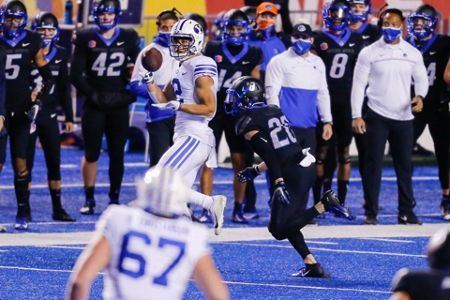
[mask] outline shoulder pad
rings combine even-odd
[[[235,125],[236,133],[236,135],[241,136],[245,134],[248,130],[246,130],[249,124],[251,123],[252,119],[249,115],[245,114],[239,118]]]

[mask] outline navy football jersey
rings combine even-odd
[[[218,69],[219,88],[218,91],[218,107],[223,108],[223,103],[226,97],[226,90],[231,87],[234,81],[238,78],[244,76],[250,76],[253,69],[262,62],[262,50],[246,43],[240,46],[236,46],[226,45],[225,43],[216,41],[211,41],[206,44],[204,55],[212,58],[216,61]]]
[[[360,34],[361,34],[362,39],[365,47],[373,43],[379,39],[381,35],[378,26],[365,22],[363,25],[356,30],[353,31]]]
[[[43,110],[54,113],[59,105],[63,108],[66,119],[66,121],[73,121],[73,114],[70,91],[70,83],[68,71],[68,61],[69,57],[67,51],[63,48],[57,45],[53,45],[50,50],[49,53],[45,55],[49,67],[54,78],[54,83],[47,95],[43,96],[40,98]],[[33,74],[35,77],[35,82],[40,83],[42,80],[37,70],[33,70]]]
[[[31,72],[35,68],[33,62],[36,55],[40,48],[41,42],[40,36],[36,33],[24,30],[20,36],[13,40],[11,40],[0,37],[0,43],[5,50],[6,59],[5,64],[6,94],[6,101],[5,105],[8,112],[25,111],[29,109],[31,105],[31,91],[33,83]]]
[[[5,112],[5,66],[6,56],[5,51],[3,45],[0,45],[0,115],[4,116]]]
[[[300,145],[298,144],[294,133],[289,126],[286,116],[282,112],[279,107],[270,105],[268,107],[267,105],[245,110],[235,124],[236,134],[242,136],[246,133],[254,130],[258,131],[269,141],[276,153],[279,161],[282,164],[292,159],[293,155],[301,159],[302,155]]]
[[[97,91],[107,91],[111,92],[118,91],[123,91],[128,83],[127,72],[127,65],[130,61],[134,62],[140,51],[138,34],[132,29],[128,29],[116,28],[114,35],[109,39],[104,38],[100,31],[96,28],[90,28],[76,33],[76,37],[74,41],[75,48],[71,65],[71,76],[74,86],[78,89],[85,95],[89,95],[93,89]]]
[[[396,274],[394,279],[393,288],[393,292],[407,292],[412,300],[446,300],[450,299],[450,273],[436,270],[424,271],[419,272],[419,271],[414,272],[403,269]]]
[[[446,84],[444,81],[443,76],[450,54],[450,37],[442,35],[434,35],[432,38],[419,44],[413,37],[408,38],[408,41],[423,53],[424,63],[428,73],[429,83],[429,89],[424,104],[424,109],[433,108],[438,108],[444,100],[444,95],[446,88]]]
[[[337,92],[345,92],[350,93],[352,86],[353,73],[357,58],[358,55],[364,45],[361,35],[348,29],[346,29],[340,38],[324,30],[320,31],[314,42],[314,47],[317,52],[317,55],[322,59],[326,66],[327,80],[328,86],[330,93]]]

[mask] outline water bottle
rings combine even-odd
[[[66,0],[65,5],[65,11],[64,20],[65,24],[73,24],[72,15],[73,8],[73,4],[72,0]]]

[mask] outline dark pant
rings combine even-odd
[[[363,186],[366,197],[364,207],[366,215],[376,216],[378,212],[379,195],[381,182],[382,168],[384,152],[386,141],[390,141],[391,153],[397,178],[399,209],[399,214],[407,214],[411,213],[415,203],[412,186],[412,160],[411,160],[413,144],[413,121],[399,121],[386,118],[370,110],[365,115],[367,130],[366,135],[370,145],[367,150],[367,158],[363,179]]]
[[[147,123],[147,129],[149,134],[149,138],[150,142],[149,145],[150,167],[156,165],[162,156],[170,147],[173,143],[173,139],[175,122],[175,116],[168,118],[149,123]]]
[[[305,148],[311,148],[309,152],[315,156],[317,144],[316,135],[316,128],[309,128],[291,127],[296,137],[297,141],[300,145],[302,149]]]

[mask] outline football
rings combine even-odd
[[[145,53],[142,57],[142,64],[145,69],[152,72],[156,71],[161,67],[163,58],[161,52],[155,48],[151,48],[150,50]]]

